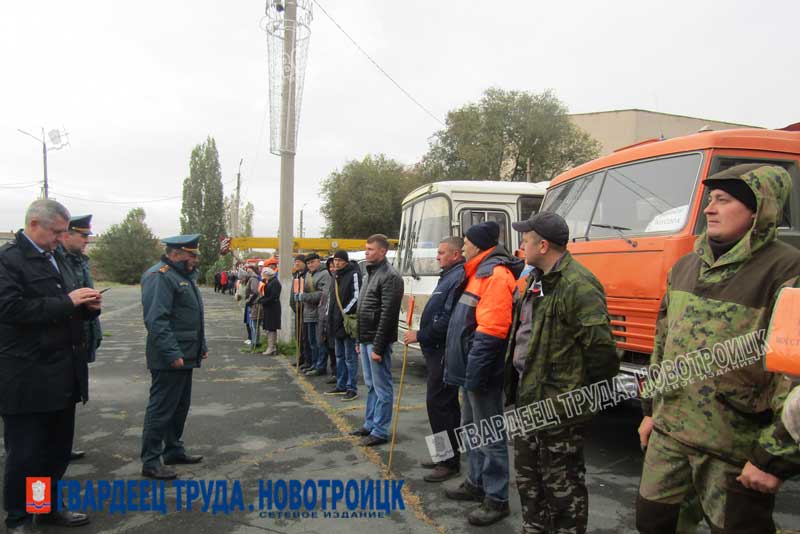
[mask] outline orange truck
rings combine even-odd
[[[625,148],[567,171],[550,182],[541,210],[556,212],[565,218],[571,228],[568,248],[575,258],[592,271],[603,284],[606,292],[613,333],[623,357],[621,381],[630,392],[638,389],[638,371],[648,364],[653,347],[657,312],[666,288],[667,273],[678,259],[691,251],[696,237],[706,229],[703,211],[708,200],[702,182],[705,177],[740,163],[761,162],[786,168],[792,177],[793,189],[779,228],[779,238],[800,248],[800,125],[794,125],[781,130],[743,129],[704,132],[667,140],[650,140]]]

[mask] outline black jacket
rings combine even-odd
[[[364,282],[359,295],[357,312],[358,318],[358,330],[359,342],[373,344],[375,354],[383,355],[387,347],[397,340],[397,334],[399,314],[404,288],[404,283],[402,278],[396,270],[385,260],[373,265],[367,264]]]
[[[18,414],[63,410],[72,403],[88,400],[88,370],[83,332],[83,321],[99,316],[99,311],[92,311],[83,306],[76,309],[69,297],[63,277],[53,266],[45,255],[37,251],[21,231],[16,234],[16,240],[0,248],[0,414]]]
[[[263,307],[263,325],[265,330],[270,331],[276,331],[281,329],[281,309],[280,296],[282,287],[276,274],[266,284],[264,290],[264,294],[259,300]]]
[[[338,282],[339,297],[344,313],[349,314],[356,313],[359,294],[362,282],[360,269],[356,263],[351,261],[343,268],[333,273],[334,281],[330,281],[329,296],[327,300],[328,318],[327,331],[339,339],[344,339],[347,335],[344,329],[344,323],[335,292]]]
[[[425,306],[420,319],[420,328],[417,334],[417,339],[423,351],[444,351],[451,314],[463,290],[465,279],[464,260],[442,271],[437,285]]]

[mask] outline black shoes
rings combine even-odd
[[[335,395],[344,395],[348,392],[346,390],[342,390],[337,388],[332,388],[334,389],[324,392],[324,395],[332,396]]]
[[[59,510],[47,514],[37,515],[35,519],[37,524],[42,524],[55,525],[65,527],[76,527],[88,524],[90,521],[88,515],[76,512],[71,512],[67,510]]]
[[[200,463],[203,459],[203,455],[186,455],[174,458],[164,459],[164,464],[167,465],[190,464],[195,464]]]
[[[358,393],[354,391],[347,391],[342,398],[343,401],[352,401],[357,399],[358,397]]]
[[[469,513],[467,517],[469,523],[475,526],[487,526],[495,523],[510,515],[509,502],[500,502],[485,498],[481,505]]]
[[[305,376],[321,376],[325,375],[325,372],[317,369],[311,368],[309,371],[305,372]]]
[[[427,482],[435,483],[447,481],[459,475],[460,471],[460,467],[453,467],[442,464],[437,464],[430,473],[424,476],[423,479]]]
[[[474,486],[465,480],[457,488],[444,490],[446,497],[453,500],[483,502],[485,497],[483,489]]]
[[[147,468],[143,467],[141,473],[143,477],[155,479],[160,480],[171,480],[177,478],[177,473],[173,470],[164,466],[160,466],[156,468]]]
[[[378,446],[387,443],[388,441],[387,439],[378,437],[373,435],[365,436],[361,442],[361,446],[371,447]]]
[[[73,461],[78,460],[82,458],[86,455],[85,451],[72,449],[70,456],[70,460]]]
[[[362,427],[357,430],[350,432],[350,435],[355,436],[365,437],[370,435],[370,430],[368,430]]]

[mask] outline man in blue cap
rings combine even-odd
[[[92,214],[88,215],[74,216],[70,218],[67,232],[61,235],[61,245],[58,249],[58,254],[62,256],[64,265],[63,276],[68,292],[80,288],[95,288],[90,272],[89,259],[85,254],[91,233],[91,224]],[[99,347],[102,339],[102,332],[99,318],[95,318],[83,321],[83,341],[82,346],[86,353],[86,360],[90,363],[95,361],[96,351]],[[70,460],[77,460],[85,457],[85,452],[72,448]]]
[[[202,298],[196,283],[200,234],[191,234],[162,239],[167,249],[161,261],[144,272],[141,282],[144,321],[147,329],[146,356],[152,379],[149,400],[144,420],[141,457],[143,476],[156,479],[174,479],[178,474],[164,465],[200,463],[202,456],[187,454],[181,438],[191,401],[192,370],[199,367],[207,355]]]

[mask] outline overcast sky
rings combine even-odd
[[[146,209],[148,222],[160,237],[179,233],[180,195],[192,148],[211,134],[217,141],[226,194],[233,190],[238,162],[242,157],[243,198],[256,204],[254,232],[262,237],[277,235],[280,158],[269,154],[267,46],[259,23],[264,13],[264,1],[161,0],[119,1],[73,1],[6,2],[0,9],[0,230],[20,228],[26,205],[37,197],[42,174],[41,144],[18,132],[66,127],[71,145],[48,154],[51,193],[75,214],[93,213],[95,231],[102,231],[138,204]],[[401,85],[443,121],[447,111],[479,98],[487,87],[533,91],[552,89],[573,113],[636,108],[777,128],[800,120],[800,46],[796,43],[800,2],[704,1],[572,1],[318,0],[328,12]],[[380,151],[404,163],[415,163],[426,150],[430,135],[441,126],[396,89],[315,5],[296,162],[295,217],[304,203],[307,235],[318,235],[324,222],[319,212],[319,181],[349,160]]]

